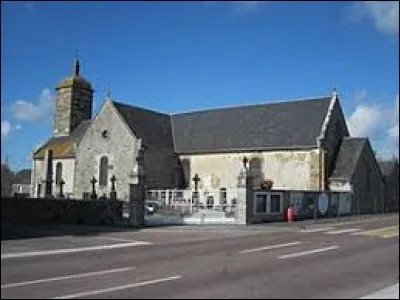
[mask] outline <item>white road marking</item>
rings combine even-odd
[[[280,248],[292,246],[302,244],[302,242],[300,241],[294,241],[296,242],[292,242],[283,244],[279,244],[268,246],[256,248],[248,249],[240,251],[239,253],[243,254],[246,253],[250,253],[262,251],[267,250]]]
[[[398,283],[391,286],[385,288],[374,293],[364,296],[358,299],[399,299],[399,283]]]
[[[339,248],[339,246],[329,246],[331,247],[320,248],[306,251],[300,252],[284,255],[277,257],[280,259],[284,259],[296,257],[303,256],[326,251],[333,250]]]
[[[128,239],[116,237],[100,236],[95,237],[98,239],[108,240],[115,241],[130,242],[134,242],[136,241],[132,239]]]
[[[103,275],[121,272],[125,272],[136,269],[135,267],[128,267],[126,268],[122,268],[105,270],[99,271],[91,272],[62,276],[58,277],[46,278],[41,279],[22,282],[3,284],[1,286],[2,289],[17,287],[35,284],[41,283],[45,283],[54,281],[58,281],[72,279],[81,278],[99,275]]]
[[[176,276],[166,277],[152,280],[144,281],[136,283],[112,287],[103,289],[95,290],[84,292],[73,294],[66,295],[52,298],[53,299],[66,299],[79,298],[87,296],[97,295],[107,293],[138,287],[152,284],[170,281],[176,280],[182,278],[181,274]]]
[[[324,227],[322,228],[307,229],[303,229],[299,232],[305,233],[308,233],[319,232],[333,229],[333,227]]]
[[[352,228],[351,229],[347,229],[335,230],[327,232],[326,233],[326,234],[333,235],[345,233],[351,233],[360,231],[360,229]]]
[[[137,241],[136,242],[126,243],[115,244],[96,246],[76,248],[59,249],[49,250],[37,251],[25,252],[13,253],[1,254],[1,260],[15,258],[20,258],[31,257],[51,255],[64,254],[83,252],[92,251],[103,250],[107,250],[121,248],[131,247],[145,245],[151,245],[151,242]]]

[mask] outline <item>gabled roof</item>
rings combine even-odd
[[[336,160],[335,167],[330,179],[334,179],[351,180],[355,170],[358,161],[362,151],[368,140],[367,138],[357,138],[345,137],[342,142],[340,146],[339,152]]]
[[[327,114],[332,96],[319,98],[277,103],[233,107],[186,113],[171,115],[175,151],[179,153],[226,152],[233,151],[279,149],[312,147],[316,145],[316,138],[320,134],[324,120]]]
[[[133,106],[113,101],[114,105],[132,131],[137,135],[137,137],[142,139],[146,147],[166,149],[173,149],[173,143],[170,116],[166,114],[161,113]]]
[[[383,176],[390,176],[394,169],[398,166],[397,162],[393,161],[378,161],[379,166],[381,170]]]
[[[52,137],[41,147],[34,152],[33,159],[43,159],[45,155],[45,150],[49,149],[53,150],[53,158],[62,158],[75,157],[75,152],[76,150],[74,146],[75,143],[79,143],[84,134],[91,124],[91,120],[85,120],[80,123],[77,128],[75,128],[69,136]]]

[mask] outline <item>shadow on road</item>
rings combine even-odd
[[[57,224],[15,224],[1,221],[1,241],[9,240],[22,239],[42,238],[46,237],[67,236],[96,236],[100,234],[112,232],[120,232],[138,230],[134,228],[120,225],[110,226],[75,225]]]

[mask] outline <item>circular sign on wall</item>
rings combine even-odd
[[[321,214],[325,214],[327,212],[329,204],[329,200],[327,194],[325,193],[321,193],[318,199],[318,207],[319,211]]]

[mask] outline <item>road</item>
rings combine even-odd
[[[155,228],[136,231],[132,230],[83,235],[59,235],[30,238],[2,240],[1,253],[1,298],[56,298],[60,299],[85,298],[176,298],[180,299],[211,298],[359,298],[386,288],[393,289],[393,285],[398,283],[399,269],[399,217],[391,215],[390,217],[364,221],[311,225],[306,228],[262,225],[246,227],[183,227]],[[45,230],[55,231],[56,227]]]

